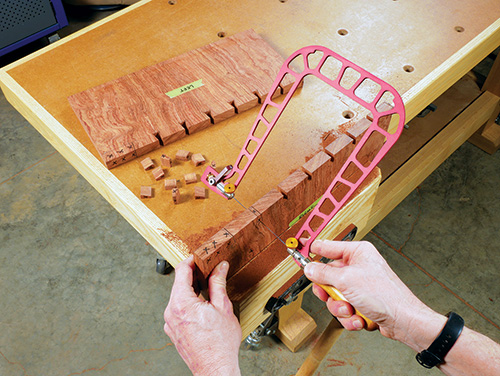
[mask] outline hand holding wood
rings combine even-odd
[[[209,302],[196,294],[193,288],[193,276],[194,264],[193,257],[192,256],[176,265],[175,280],[172,289],[169,302],[164,314],[165,323],[164,330],[194,375],[239,375],[238,356],[239,347],[241,342],[241,328],[232,308],[232,304],[226,293],[226,280],[229,264],[225,261],[219,264],[211,274],[208,284]]]

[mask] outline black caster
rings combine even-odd
[[[173,271],[174,268],[164,259],[161,259],[157,258],[156,263],[156,272],[162,275],[166,275]]]

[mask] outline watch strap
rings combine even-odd
[[[428,349],[424,350],[416,355],[416,358],[419,363],[426,368],[431,368],[444,362],[445,357],[455,343],[462,331],[464,326],[464,320],[457,314],[453,312],[450,312],[446,315],[448,319],[444,327],[438,336],[429,347]]]

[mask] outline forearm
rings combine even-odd
[[[489,376],[500,375],[500,345],[496,343],[487,337],[468,328],[464,327],[463,331],[454,345],[444,359],[444,363],[438,366],[441,371],[447,375],[478,375]],[[445,316],[438,314],[425,306],[413,311],[413,318],[408,321],[410,326],[405,335],[394,338],[407,345],[417,352],[427,349],[442,330],[447,320]]]
[[[463,331],[455,344],[445,358],[445,363],[439,366],[440,370],[447,375],[471,375],[494,376],[500,375],[500,345],[487,337],[468,328],[464,327]]]
[[[238,359],[234,360],[229,360],[223,364],[214,364],[214,366],[209,368],[210,369],[205,368],[201,369],[191,369],[194,376],[241,376]]]

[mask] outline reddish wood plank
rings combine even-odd
[[[209,240],[204,243],[193,253],[195,262],[197,266],[197,276],[203,281],[200,281],[202,286],[205,285],[203,279],[206,279],[210,274],[215,266],[217,266],[222,260],[228,260],[230,264],[230,268],[229,273],[235,274],[236,270],[237,263],[234,264],[226,258],[229,255],[223,254],[224,250],[229,248],[231,246],[233,237],[231,233],[224,228],[213,235]]]
[[[75,113],[94,144],[106,165],[110,168],[142,155],[160,146],[160,142],[167,144],[221,121],[257,105],[259,101],[265,98],[284,60],[266,41],[252,30],[249,30],[220,40],[120,78],[71,96],[68,99]],[[290,76],[282,85],[286,92],[294,81]]]
[[[335,175],[335,165],[329,155],[322,151],[321,151],[302,166],[302,170],[310,177],[310,183],[312,186],[311,190],[316,193],[309,203],[310,204],[322,195],[331,183]]]

